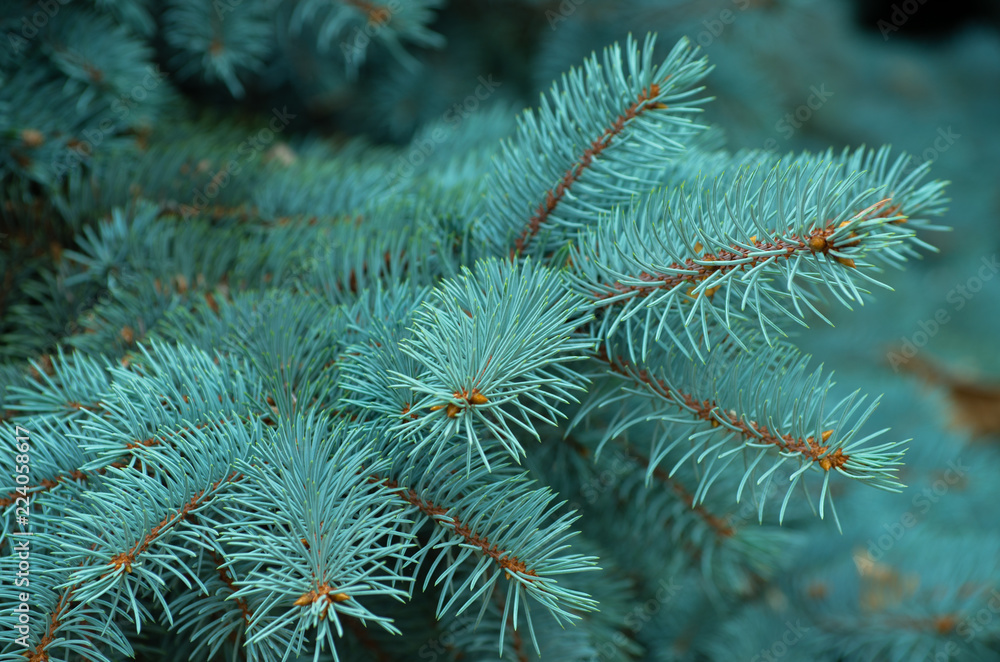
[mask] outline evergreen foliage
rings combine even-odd
[[[528,660],[725,660],[751,656],[796,632],[794,659],[931,659],[962,634],[957,623],[987,603],[997,583],[995,530],[963,542],[983,563],[967,570],[948,565],[944,596],[858,554],[839,531],[864,517],[869,494],[905,490],[904,435],[872,423],[879,396],[869,383],[845,390],[793,342],[794,329],[873,300],[871,290],[890,289],[883,273],[931,250],[946,199],[928,164],[886,147],[785,154],[724,147],[720,132],[699,121],[709,60],[686,38],[664,53],[654,34],[613,43],[563,73],[534,108],[515,114],[508,100],[468,117],[429,119],[404,147],[323,136],[295,124],[349,94],[383,98],[361,72],[420,75],[422,57],[445,43],[432,26],[440,1],[169,1],[131,1],[60,4],[33,37],[21,32],[42,4],[10,3],[0,11],[10,46],[0,62],[4,251],[0,257],[0,424],[4,527],[0,549],[2,660]],[[999,618],[965,645],[963,659],[998,659]],[[231,105],[248,98],[270,112],[200,111],[191,94]],[[938,548],[910,539],[913,566],[944,568]],[[30,586],[11,582],[29,548]],[[303,107],[270,102],[294,90]],[[14,608],[30,595],[27,624]]]

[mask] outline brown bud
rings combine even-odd
[[[35,148],[41,146],[45,141],[44,135],[39,131],[35,129],[22,129],[20,136],[23,145],[29,148]]]
[[[947,614],[936,617],[934,621],[935,630],[941,635],[946,635],[952,632],[955,628],[956,624],[956,620],[954,616],[950,614]]]
[[[219,306],[215,299],[214,295],[210,292],[205,292],[205,299],[213,313],[218,314],[219,312]]]

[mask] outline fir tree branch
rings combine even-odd
[[[694,298],[701,294],[711,297],[721,285],[706,289],[695,288],[713,274],[725,275],[732,270],[753,271],[761,265],[774,259],[790,260],[797,255],[832,255],[832,259],[846,267],[855,268],[855,261],[844,254],[844,249],[857,247],[861,243],[861,239],[855,239],[852,232],[834,239],[832,235],[841,227],[850,224],[850,220],[836,224],[830,220],[826,225],[815,228],[802,237],[791,234],[784,236],[777,235],[766,241],[751,237],[748,246],[733,245],[716,253],[704,252],[696,258],[686,258],[683,264],[673,263],[661,274],[642,273],[628,281],[638,280],[645,284],[625,285],[620,280],[604,285],[604,292],[596,292],[592,295],[603,305],[608,299],[620,300],[621,296],[634,294],[639,298],[652,295],[658,290],[670,290],[685,284],[691,286],[687,293]],[[888,198],[878,202],[870,208],[856,214],[868,218],[887,218],[882,209],[893,210],[887,205],[892,201]],[[695,244],[695,249],[700,250],[700,244]]]
[[[373,474],[369,478],[370,482],[381,484],[398,493],[403,500],[418,509],[429,519],[439,525],[450,529],[467,544],[477,549],[485,556],[489,558],[505,573],[505,577],[510,579],[513,574],[527,582],[531,582],[539,575],[533,570],[526,567],[525,562],[510,552],[498,549],[496,543],[491,546],[488,538],[475,532],[455,515],[450,515],[447,507],[440,506],[427,499],[422,499],[413,489],[401,488],[396,481]]]
[[[482,601],[481,609],[486,609],[492,593],[506,580],[508,588],[505,597],[508,613],[515,610],[513,625],[518,628],[518,618],[530,628],[533,620],[525,600],[540,604],[560,622],[578,620],[580,613],[595,609],[596,603],[584,593],[565,586],[556,577],[575,574],[592,569],[596,558],[563,553],[572,534],[569,527],[575,518],[572,514],[555,515],[561,504],[553,503],[554,494],[546,489],[531,489],[526,473],[513,473],[498,456],[499,449],[490,449],[491,470],[480,464],[465,472],[462,448],[450,447],[436,459],[421,453],[392,467],[390,472],[367,471],[368,480],[387,486],[417,516],[413,530],[428,521],[435,525],[413,560],[419,564],[432,549],[444,550],[431,564],[423,585],[443,584],[436,611],[439,618],[450,611],[453,605],[459,604],[456,614],[461,614],[478,599]],[[391,447],[391,441],[382,441],[383,446]],[[464,579],[456,586],[458,576]],[[500,630],[501,643],[505,632]]]
[[[704,364],[691,360],[676,349],[640,366],[622,356],[620,346],[602,345],[594,357],[606,367],[607,374],[628,380],[620,394],[614,395],[612,382],[594,391],[570,423],[571,430],[594,409],[617,401],[630,402],[607,427],[597,450],[630,428],[654,420],[664,427],[654,435],[646,477],[648,483],[657,465],[671,457],[674,463],[668,474],[673,475],[685,461],[704,466],[693,503],[702,502],[711,486],[738,456],[743,458],[745,469],[735,497],[739,503],[745,486],[762,484],[766,492],[782,466],[788,461],[797,465],[790,478],[778,518],[781,522],[794,490],[810,469],[822,476],[818,514],[823,517],[828,502],[839,525],[828,482],[834,472],[884,490],[897,491],[903,487],[893,475],[901,460],[900,441],[871,446],[869,442],[886,431],[877,431],[859,439],[861,426],[877,405],[877,400],[859,414],[865,398],[858,399],[856,393],[842,400],[829,411],[824,411],[825,398],[833,383],[819,369],[810,374],[804,372],[808,358],[800,356],[790,347],[782,345],[771,347],[758,342],[750,354],[724,344],[712,351]],[[686,434],[673,433],[674,425],[692,430]],[[762,521],[765,501],[760,500],[758,514]],[[748,397],[751,393],[776,395],[766,398]],[[644,405],[630,398],[635,394],[646,400]],[[765,456],[776,460],[767,465]]]
[[[544,97],[537,114],[529,109],[519,118],[516,137],[502,143],[489,182],[483,222],[478,231],[496,255],[543,254],[570,239],[572,232],[595,221],[599,215],[647,184],[653,185],[655,174],[684,147],[678,140],[700,129],[684,116],[697,111],[698,102],[689,98],[701,89],[688,89],[708,72],[706,60],[697,58],[686,39],[678,43],[663,63],[656,67],[651,59],[656,37],[648,34],[641,49],[630,34],[623,53],[617,43],[604,51],[602,64],[594,53],[579,70],[573,69]]]
[[[544,199],[516,240],[510,256],[512,260],[519,254],[526,253],[527,247],[551,214],[583,172],[622,131],[628,122],[650,109],[668,109],[667,103],[649,101],[660,96],[660,83],[652,83],[648,90],[643,89],[635,101],[624,110],[606,130],[587,147],[578,161],[565,173],[556,186],[545,192]]]
[[[816,302],[829,293],[850,309],[851,302],[863,303],[863,285],[885,286],[871,274],[880,263],[899,267],[913,251],[910,245],[927,247],[916,235],[917,229],[936,229],[924,217],[941,212],[942,183],[918,184],[925,171],[921,167],[904,177],[901,173],[909,158],[904,155],[890,164],[887,150],[860,150],[834,158],[831,152],[818,158],[807,155],[763,170],[732,157],[731,169],[699,177],[692,188],[661,189],[616,210],[580,236],[569,252],[571,288],[588,299],[594,309],[603,310],[599,335],[606,339],[624,325],[629,336],[643,334],[642,354],[666,332],[677,346],[699,353],[711,340],[710,326],[720,326],[739,343],[736,322],[749,319],[770,343],[769,329],[785,334],[778,322],[784,316],[801,325],[806,324],[802,304],[825,320]]]
[[[487,463],[480,430],[485,430],[515,458],[525,453],[508,423],[513,423],[538,439],[531,417],[555,425],[559,403],[576,400],[571,391],[583,389],[579,376],[564,364],[579,359],[578,351],[590,347],[593,341],[574,332],[584,320],[576,318],[577,298],[566,293],[560,274],[528,261],[513,263],[495,259],[477,263],[474,271],[465,269],[461,277],[444,281],[415,314],[411,337],[401,339],[397,350],[390,346],[385,352],[400,352],[412,358],[418,371],[414,376],[390,368],[388,372],[397,380],[389,386],[411,390],[402,409],[395,397],[393,417],[400,421],[395,428],[406,438],[417,438],[416,450],[429,443],[435,447],[435,455],[456,435],[464,433],[468,441],[467,463],[471,465],[473,449]],[[362,393],[386,397],[356,378],[350,383]],[[353,372],[370,373],[375,366],[364,365]],[[370,354],[371,350],[362,346],[358,351]]]
[[[797,453],[806,460],[817,464],[825,471],[842,468],[851,457],[838,448],[829,453],[829,447],[820,444],[829,440],[835,430],[823,430],[821,442],[812,437],[798,438],[771,430],[754,420],[744,421],[745,415],[738,415],[734,410],[726,411],[716,402],[710,399],[698,400],[690,393],[682,392],[670,386],[666,380],[652,377],[646,368],[637,368],[622,356],[608,357],[605,346],[600,347],[598,357],[615,373],[630,377],[650,388],[656,394],[689,413],[695,418],[708,423],[713,427],[724,425],[733,430],[749,442],[770,445],[784,453]]]

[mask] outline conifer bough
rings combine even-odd
[[[532,648],[550,660],[591,659],[614,641],[612,659],[634,659],[639,646],[620,618],[627,592],[692,568],[707,595],[740,596],[770,580],[796,533],[765,524],[765,512],[777,508],[779,522],[835,511],[832,498],[850,482],[896,491],[903,446],[863,427],[875,405],[856,392],[825,403],[836,387],[784,337],[788,321],[802,326],[832,298],[847,306],[863,303],[882,266],[898,266],[927,245],[920,236],[943,206],[943,185],[884,149],[784,156],[721,150],[693,119],[708,62],[683,40],[657,65],[651,37],[610,47],[564,75],[499,146],[480,146],[368,197],[399,157],[397,152],[303,145],[297,158],[281,164],[253,161],[227,194],[245,197],[180,222],[171,189],[148,164],[201,150],[153,131],[148,154],[105,153],[66,187],[76,197],[62,205],[95,213],[117,199],[105,220],[81,227],[64,276],[36,289],[42,303],[68,292],[87,304],[52,354],[5,370],[3,438],[31,429],[31,618],[17,642],[4,643],[3,660],[116,660],[167,648],[191,659],[354,660],[365,649],[380,659],[408,659],[448,635],[451,659],[527,659]],[[2,571],[13,577],[19,562],[12,550],[18,487],[6,488]],[[18,588],[4,581],[0,625],[17,633]],[[242,93],[232,62],[215,61],[204,72]],[[750,504],[758,522],[737,521],[715,513],[733,501]],[[323,39],[355,11],[345,6],[324,15]],[[115,197],[115,171],[136,171],[125,199]],[[649,549],[629,549],[622,527],[649,534]],[[601,477],[611,448],[622,460],[610,488]],[[181,50],[182,72],[195,69],[196,39]],[[393,43],[407,25],[392,19],[378,38]],[[304,2],[292,18],[296,30],[320,8]],[[585,505],[565,503],[588,490],[598,495]],[[240,61],[248,67],[264,55],[259,48]]]

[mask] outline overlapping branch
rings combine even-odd
[[[641,48],[630,35],[623,49],[616,44],[604,51],[601,62],[594,53],[580,69],[572,69],[551,91],[537,111],[527,110],[519,119],[515,138],[502,143],[488,184],[482,223],[476,230],[495,255],[542,255],[563,245],[577,229],[593,224],[601,213],[628,199],[640,187],[653,186],[663,167],[685,147],[681,141],[703,127],[692,123],[688,116],[697,112],[700,101],[693,98],[702,88],[691,89],[708,71],[707,62],[683,39],[659,66],[651,60],[656,38],[648,35]]]

